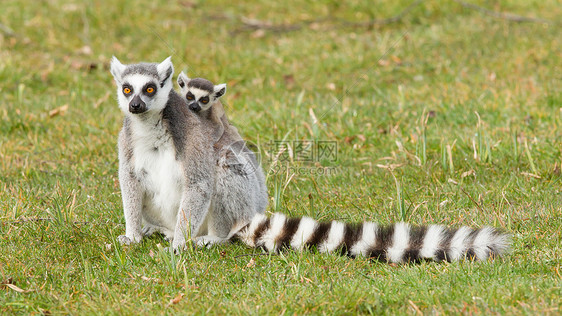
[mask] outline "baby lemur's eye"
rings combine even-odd
[[[186,96],[187,100],[194,100],[194,96],[190,93],[189,92]]]
[[[123,87],[123,93],[126,95],[128,95],[132,93],[131,87],[130,89],[128,86],[124,86],[126,87]]]
[[[207,97],[203,97],[199,99],[201,100],[198,100],[204,104],[207,104],[209,101],[209,97],[205,96]]]
[[[149,86],[146,90],[147,93],[153,93],[154,92],[154,88],[150,87]]]

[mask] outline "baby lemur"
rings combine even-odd
[[[111,71],[117,85],[118,104],[125,115],[119,138],[119,174],[126,225],[126,234],[118,237],[119,241],[124,244],[139,242],[142,238],[155,232],[160,232],[170,241],[174,250],[182,250],[186,243],[186,237],[191,236],[200,246],[227,240],[257,214],[263,213],[267,204],[263,175],[258,172],[245,173],[238,168],[230,168],[219,161],[227,159],[214,146],[222,136],[217,133],[217,126],[189,109],[184,100],[172,88],[173,66],[169,58],[159,64],[140,64],[124,65],[114,57],[111,64]],[[245,161],[247,155],[238,155],[237,159],[244,165],[251,165],[252,161]]]
[[[189,109],[196,113],[201,117],[205,118],[214,129],[213,136],[220,140],[220,144],[215,145],[221,147],[241,141],[243,141],[236,128],[229,122],[220,99],[226,92],[226,84],[215,85],[207,79],[199,78],[189,78],[183,71],[178,75],[177,82],[180,88],[180,94],[186,101]]]

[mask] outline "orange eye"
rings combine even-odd
[[[187,98],[187,100],[192,100],[195,98],[193,96],[189,95],[185,98]]]
[[[208,98],[204,98],[200,100],[203,104],[207,104],[209,101],[209,99]]]
[[[131,93],[131,89],[127,87],[126,86],[123,90],[123,93],[126,94],[130,94]]]
[[[150,87],[149,86],[146,90],[147,93],[153,93],[154,92],[154,88]]]

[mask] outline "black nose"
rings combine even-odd
[[[201,107],[196,103],[193,103],[189,104],[189,109],[195,112],[199,112],[201,109]]]
[[[146,105],[137,94],[130,102],[129,105],[129,111],[132,113],[136,113],[134,114],[145,112],[146,110]]]

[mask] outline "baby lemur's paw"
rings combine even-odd
[[[121,245],[128,245],[140,242],[141,238],[135,238],[133,237],[131,238],[125,235],[121,235],[117,238]]]

